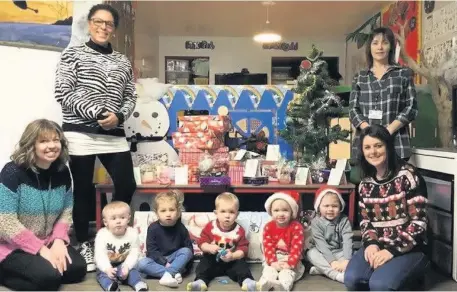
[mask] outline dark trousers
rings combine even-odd
[[[82,281],[86,274],[86,263],[83,257],[72,247],[67,246],[69,255],[72,260],[70,265],[67,259],[67,270],[61,275],[51,264],[51,263],[39,255],[33,255],[20,250],[16,250],[6,257],[0,264],[0,272],[2,275],[2,284],[13,290],[30,291],[54,291],[58,290],[61,284],[77,283]]]
[[[371,291],[401,291],[411,286],[415,283],[423,279],[427,268],[429,264],[427,257],[421,252],[412,252],[399,256],[393,258],[381,266],[374,270],[370,266],[364,257],[365,248],[360,248],[354,255],[350,261],[345,272],[345,276],[344,283],[349,291],[367,291],[367,289]]]
[[[216,262],[216,255],[211,255],[205,254],[201,259],[196,269],[196,280],[203,280],[208,287],[209,282],[216,277],[221,276],[228,276],[232,280],[236,282],[241,286],[244,280],[248,278],[253,279],[251,272],[248,265],[244,259],[237,260],[230,262],[226,263],[222,261]]]
[[[129,150],[125,152],[93,155],[81,156],[70,155],[70,169],[72,174],[74,185],[74,196],[73,219],[75,234],[78,242],[84,242],[89,240],[89,224],[90,218],[93,218],[95,202],[95,188],[93,182],[94,169],[96,156],[97,156],[109,174],[113,181],[115,191],[113,195],[113,201],[122,201],[130,204],[133,195],[136,189],[136,183],[134,178],[132,158]]]

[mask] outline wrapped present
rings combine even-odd
[[[231,179],[231,182],[234,183],[242,183],[243,179],[244,169],[244,165],[238,164],[240,165],[230,165],[229,169],[228,174]]]
[[[173,143],[175,148],[184,149],[216,149],[221,148],[224,144],[223,137],[216,136],[213,132],[208,132],[186,133],[176,132],[172,134]]]
[[[190,133],[212,131],[217,135],[221,135],[229,131],[231,125],[229,116],[209,115],[198,115],[196,116],[182,116],[178,117],[178,131],[182,133]]]
[[[210,154],[215,161],[216,165],[224,164],[228,164],[229,158],[229,151],[228,147],[222,147],[217,149],[211,150],[193,149],[189,149],[185,148],[179,150],[179,158],[181,162],[185,164],[190,163],[196,163],[200,162],[203,158],[205,154]]]

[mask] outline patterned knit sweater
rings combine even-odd
[[[115,51],[103,51],[94,42],[90,41],[88,43],[64,49],[57,67],[55,85],[55,98],[61,104],[63,116],[63,130],[68,131],[119,136],[125,136],[122,123],[128,119],[134,110],[137,98],[132,67],[127,57]],[[105,111],[114,112],[119,120],[119,124],[116,128],[106,131],[97,124],[97,117]]]
[[[66,167],[62,170],[58,170],[53,164],[48,170],[41,170],[37,173],[19,166],[12,162],[8,162],[0,173],[0,263],[12,252],[19,249],[31,254],[37,254],[42,246],[52,243],[56,239],[61,239],[69,243],[68,233],[72,218],[73,198],[71,187],[70,171]]]
[[[287,256],[287,262],[290,267],[295,268],[297,264],[301,259],[304,241],[305,241],[303,227],[297,220],[293,220],[287,227],[279,227],[275,221],[271,221],[265,225],[263,233],[263,243],[265,260],[268,265],[278,261],[277,255],[279,254]]]
[[[423,244],[426,235],[427,221],[427,212],[426,208],[427,200],[427,191],[425,183],[422,177],[418,174],[416,169],[410,165],[406,165],[401,167],[400,171],[392,178],[383,181],[379,181],[373,178],[366,178],[360,183],[359,188],[360,199],[359,204],[361,210],[362,220],[360,224],[362,233],[362,240],[364,247],[374,244],[389,251],[395,256],[409,252]]]

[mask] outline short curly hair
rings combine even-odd
[[[118,12],[115,8],[108,4],[99,4],[92,6],[91,9],[90,8],[87,19],[90,20],[96,12],[100,10],[104,10],[110,12],[112,15],[114,21],[114,25],[117,30],[120,21],[120,17]]]

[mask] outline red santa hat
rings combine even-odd
[[[299,204],[300,195],[298,192],[294,191],[284,191],[282,192],[278,192],[273,194],[269,197],[265,203],[265,208],[268,214],[271,216],[271,206],[274,201],[280,199],[285,201],[290,205],[292,212],[292,219],[296,219],[298,214]]]
[[[345,207],[345,202],[341,195],[341,194],[337,188],[331,186],[325,185],[324,185],[316,191],[315,196],[314,207],[317,212],[319,212],[319,207],[324,196],[329,193],[336,194],[340,202],[341,208],[340,210],[343,211]]]

